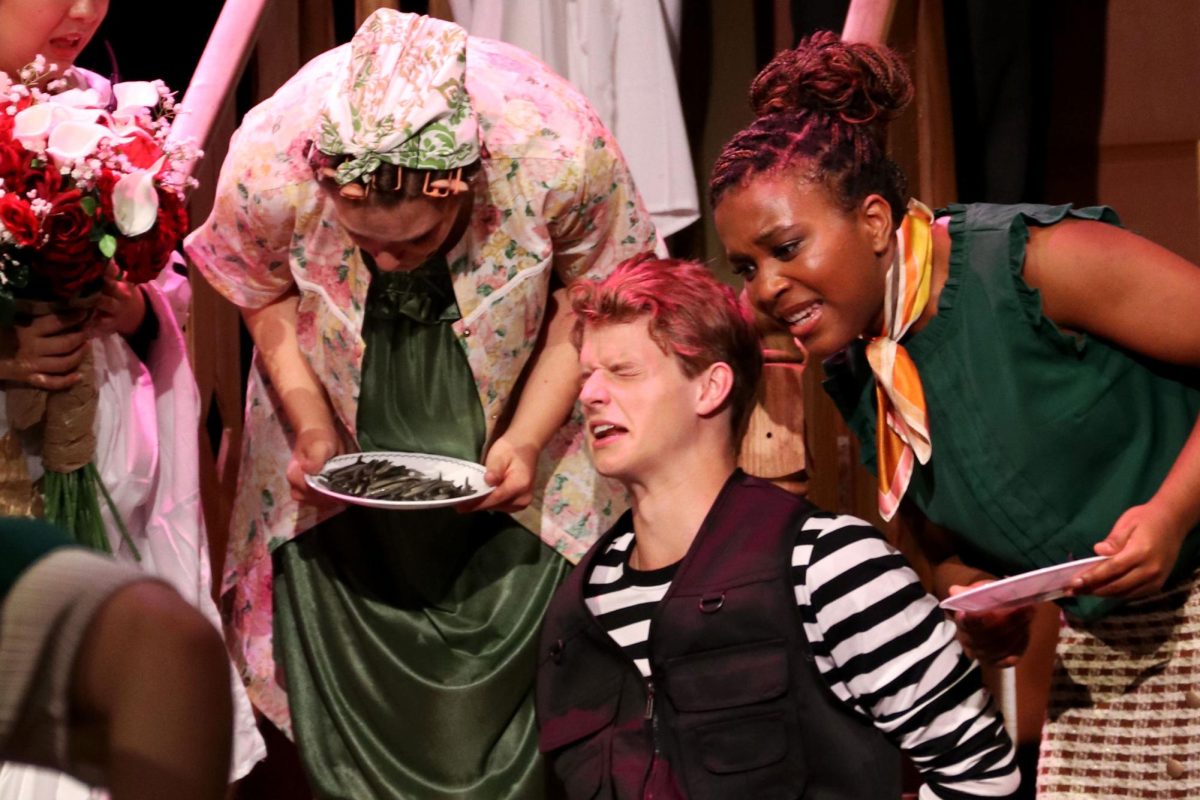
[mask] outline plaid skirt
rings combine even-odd
[[[1037,780],[1039,800],[1075,800],[1083,798],[1200,798],[1200,578],[1194,576],[1190,582],[1148,599],[1132,603],[1104,619],[1087,624],[1068,619],[1061,632],[1041,746]]]

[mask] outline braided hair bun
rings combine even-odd
[[[777,173],[802,166],[805,179],[821,181],[846,211],[854,209],[865,196],[878,193],[890,204],[897,225],[904,214],[907,194],[906,179],[899,167],[887,155],[887,125],[913,98],[913,87],[906,67],[897,53],[883,46],[842,42],[834,32],[820,32],[801,41],[795,48],[778,53],[753,81],[749,97],[757,116],[754,122],[729,139],[714,163],[709,190],[711,204],[714,209],[729,190],[746,185],[757,176]]]
[[[760,72],[751,85],[750,102],[757,116],[783,112],[805,111],[833,116],[848,124],[863,124],[881,129],[913,100],[913,88],[907,68],[897,53],[887,48],[863,43],[843,42],[834,32],[822,31],[802,40],[795,48],[781,52]]]

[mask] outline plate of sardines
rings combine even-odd
[[[319,474],[305,476],[307,483],[315,490],[342,502],[383,509],[412,510],[452,506],[487,495],[493,488],[484,481],[485,467],[479,464],[446,456],[415,453],[377,451],[346,454],[331,458]]]

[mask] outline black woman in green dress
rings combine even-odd
[[[903,176],[886,155],[886,122],[912,98],[913,88],[899,54],[881,46],[844,42],[825,32],[775,57],[750,90],[759,118],[729,142],[714,166],[711,190],[718,233],[755,306],[784,325],[813,359],[826,359],[827,389],[860,441],[864,461],[879,475],[879,511],[887,519],[904,503],[918,512],[930,556],[938,593],[956,593],[973,584],[1094,555],[1109,557],[1078,576],[1061,604],[1064,620],[1038,772],[1038,797],[1200,797],[1200,760],[1181,743],[1200,731],[1200,696],[1194,693],[1200,646],[1200,267],[1120,227],[1116,214],[1106,208],[971,204],[933,211],[905,196]],[[1011,665],[1028,642],[1028,607],[957,613],[960,635],[979,659]]]

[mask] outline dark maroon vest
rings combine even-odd
[[[791,580],[791,555],[800,527],[816,509],[805,500],[737,470],[726,483],[652,617],[650,640],[651,677],[647,681],[597,622],[584,604],[583,583],[595,558],[617,536],[632,529],[631,514],[627,514],[596,543],[553,598],[542,630],[536,701],[541,747],[573,798],[636,798],[869,800],[900,797],[900,753],[869,722],[840,703],[829,690],[812,659]]]

